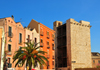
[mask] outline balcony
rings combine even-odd
[[[45,34],[41,31],[40,34],[42,36]]]
[[[55,50],[55,47],[52,47],[52,50]]]
[[[52,38],[52,41],[54,41],[54,38]]]
[[[13,33],[12,32],[8,32],[8,37],[12,38],[13,37]]]
[[[53,59],[56,57],[52,56],[52,60]]]
[[[48,34],[47,36],[48,40],[50,37]]]
[[[47,59],[51,58],[49,57],[51,56],[47,55]]]
[[[19,44],[22,45],[22,41],[19,41]]]
[[[10,55],[12,54],[10,50],[7,54]]]
[[[44,45],[44,43],[40,43],[40,46],[43,47]]]
[[[50,49],[50,47],[51,46],[47,45],[47,49]]]
[[[52,69],[55,69],[55,66],[53,65]]]

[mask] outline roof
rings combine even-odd
[[[91,52],[92,56],[100,56],[100,53],[96,52]]]

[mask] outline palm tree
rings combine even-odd
[[[39,63],[41,65],[45,64],[46,66],[46,61],[48,61],[46,57],[44,56],[43,55],[47,52],[39,50],[40,47],[42,47],[42,46],[38,46],[37,48],[38,43],[36,43],[32,42],[34,43],[30,42],[29,43],[27,42],[24,43],[28,46],[22,47],[17,51],[16,51],[14,56],[13,57],[13,64],[16,60],[17,61],[15,65],[15,68],[21,61],[22,63],[22,67],[25,63],[26,61],[26,66],[28,63],[29,67],[29,70],[33,69],[32,68],[32,65],[34,69],[36,65],[37,67],[37,63]]]

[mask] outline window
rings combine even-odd
[[[49,32],[47,30],[47,35],[49,35]]]
[[[12,45],[8,44],[8,51],[11,52],[11,46]]]
[[[13,23],[13,21],[10,22]]]
[[[47,50],[47,54],[49,57],[49,50]]]
[[[23,34],[19,33],[19,43],[22,43],[22,35]]]
[[[43,30],[44,29],[40,28],[41,30],[39,31],[43,32]]]
[[[40,28],[40,35],[43,36],[43,30],[44,29]]]
[[[43,43],[43,39],[41,39],[41,43]]]
[[[30,35],[28,35],[28,39],[30,39]]]
[[[54,61],[52,61],[52,65],[54,65]]]
[[[37,38],[35,38],[35,43],[37,43]]]
[[[100,60],[98,60],[99,65],[100,64]]]
[[[52,50],[54,50],[55,46],[54,48],[54,44],[52,44]]]
[[[54,56],[54,51],[52,51],[52,55]]]
[[[58,27],[59,26],[62,24],[58,23]]]
[[[95,60],[93,60],[93,63],[95,63]]]
[[[8,36],[10,36],[11,38],[12,34],[12,28],[13,27],[9,26],[9,29]]]
[[[28,42],[30,42],[30,35],[28,35]]]
[[[49,45],[49,42],[47,42],[47,45]]]
[[[10,22],[10,20],[7,21]]]
[[[52,34],[53,39],[54,38],[54,34]]]

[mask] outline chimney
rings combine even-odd
[[[14,21],[14,16],[13,15],[11,16]]]

